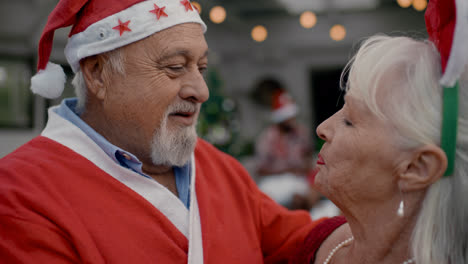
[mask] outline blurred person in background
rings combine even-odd
[[[312,158],[312,147],[308,131],[305,127],[297,121],[297,116],[299,111],[298,107],[287,92],[284,90],[279,82],[275,80],[270,80],[270,85],[279,88],[272,91],[272,102],[271,123],[260,135],[257,139],[256,146],[256,175],[259,176],[258,183],[259,188],[279,203],[284,206],[291,209],[301,209],[310,210],[315,203],[321,197],[318,193],[310,188],[307,179],[307,175],[311,172]]]
[[[317,135],[325,141],[319,155],[318,170],[313,185],[340,208],[344,216],[331,218],[321,223],[310,233],[296,256],[290,263],[348,263],[374,263],[467,264],[468,258],[468,105],[464,102],[468,100],[468,6],[461,4],[456,17],[454,1],[433,1],[429,2],[425,18],[431,40],[417,40],[406,37],[373,36],[365,41],[346,68],[349,72],[346,89],[345,103],[342,109],[321,124],[317,129]],[[352,235],[332,231],[348,221]]]
[[[40,135],[0,160],[0,259],[2,263],[174,263],[280,263],[288,259],[315,223],[306,212],[291,212],[280,206],[260,191],[245,169],[235,160],[197,137],[195,128],[201,105],[210,95],[202,74],[208,63],[208,48],[204,35],[206,28],[197,11],[189,1],[95,0],[60,0],[50,15],[39,44],[38,72],[32,79],[32,91],[47,98],[58,98],[63,90],[65,76],[60,66],[49,62],[55,29],[72,26],[65,52],[67,59],[75,74],[74,84],[78,98],[65,99],[60,105],[50,108],[47,125]]]

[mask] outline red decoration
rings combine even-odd
[[[455,0],[431,0],[428,4],[425,14],[426,29],[429,35],[430,39],[436,46],[439,51],[441,56],[441,61],[442,69],[444,72],[450,54],[454,33],[456,16],[455,5]]]
[[[128,26],[130,22],[130,20],[128,20],[128,21],[124,23],[119,19],[118,18],[119,25],[115,27],[113,27],[113,29],[118,30],[119,30],[120,34],[121,37],[122,35],[125,31],[131,31],[131,30]]]
[[[293,100],[292,99],[288,93],[283,90],[278,90],[273,93],[273,103],[272,101],[273,110],[277,110],[282,108],[288,105],[290,105],[294,104]]]
[[[155,3],[154,6],[155,9],[150,11],[152,13],[156,14],[157,18],[157,20],[159,20],[161,16],[168,17],[168,16],[164,11],[166,7],[165,6],[160,8],[161,7],[158,7]]]
[[[183,6],[184,4],[185,10],[186,11],[190,10],[193,11],[193,9],[191,3],[187,0],[184,0],[180,2]]]

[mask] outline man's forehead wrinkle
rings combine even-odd
[[[162,61],[175,57],[181,56],[190,58],[195,56],[194,52],[188,49],[183,48],[179,49],[174,49],[176,50],[171,51],[169,47],[167,47],[163,49],[160,54],[159,60]],[[200,57],[203,58],[204,58],[208,56],[208,50],[204,52],[204,54]]]
[[[165,31],[159,32],[148,38],[143,41],[138,49],[144,49],[144,53],[148,58],[152,58],[158,62],[161,61],[173,58],[173,57],[182,56],[186,58],[203,59],[208,57],[209,49],[207,44],[203,45],[199,45],[193,46],[193,42],[186,39],[177,37],[172,34],[167,33],[175,33],[175,35],[182,34],[182,32],[187,33],[180,28],[173,28],[172,31]]]
[[[159,60],[162,61],[175,57],[181,56],[185,57],[189,57],[190,53],[190,51],[183,49],[177,49],[172,51],[168,49],[166,49],[162,51],[160,55]]]

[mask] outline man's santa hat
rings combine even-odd
[[[442,71],[443,74],[440,83],[444,87],[443,98],[443,117],[441,137],[441,146],[447,155],[448,165],[445,175],[453,175],[457,135],[458,113],[458,80],[468,64],[468,54],[467,50],[468,36],[468,1],[464,0],[430,0],[425,15],[426,26],[430,39],[436,46],[440,54]]]
[[[157,32],[179,24],[192,22],[201,24],[205,32],[206,26],[200,17],[196,8],[187,0],[61,0],[50,15],[39,42],[37,73],[31,80],[31,90],[35,93],[47,98],[56,98],[60,96],[63,90],[66,79],[63,70],[59,65],[49,62],[50,55],[52,50],[53,40],[55,30],[63,27],[72,26],[65,52],[66,58],[75,74],[80,68],[79,61],[86,57],[99,54],[113,50],[145,38]]]
[[[280,123],[286,120],[296,116],[298,113],[298,108],[290,96],[285,90],[279,90],[273,93],[272,102],[272,114],[271,118],[274,123]]]

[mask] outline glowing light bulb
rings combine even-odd
[[[190,3],[196,8],[199,13],[200,15],[202,11],[202,9],[200,3],[193,1]]]
[[[302,13],[300,17],[300,24],[305,28],[310,28],[314,27],[317,21],[317,17],[316,16],[313,12],[309,11],[306,11]]]
[[[222,23],[225,19],[226,17],[226,13],[225,9],[221,6],[215,6],[210,10],[210,14],[209,15],[210,19],[213,23],[218,24]]]
[[[413,0],[397,0],[398,5],[403,8],[407,8],[412,5]]]
[[[414,9],[418,11],[422,11],[426,9],[427,5],[427,0],[413,0],[413,3],[412,4]]]
[[[251,35],[254,40],[258,42],[262,42],[266,39],[268,34],[267,30],[264,26],[258,25],[254,27],[251,32]]]
[[[339,24],[335,24],[337,25],[332,26],[330,30],[330,35],[331,39],[335,40],[336,41],[340,41],[344,39],[346,35],[346,31],[345,27]]]

